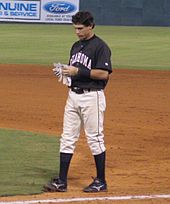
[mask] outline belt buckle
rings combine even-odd
[[[77,87],[72,87],[72,91],[78,94],[83,94],[84,92],[85,91],[81,88]]]

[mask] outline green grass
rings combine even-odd
[[[29,64],[51,64],[55,61],[67,62],[69,55],[69,49],[71,45],[74,40],[72,33],[72,29],[70,26],[48,25],[41,25],[19,24],[2,24],[0,27],[0,43],[3,51],[0,56],[0,62],[6,64],[10,63]]]
[[[13,63],[18,64],[35,64],[50,65],[54,62],[58,62],[67,63],[68,61],[70,47],[77,38],[74,33],[73,25],[69,25],[25,24],[0,24],[0,42],[1,48],[0,63],[9,64]],[[170,70],[170,27],[145,27],[111,26],[96,26],[95,30],[96,34],[103,38],[109,45],[112,51],[112,63],[114,68],[157,69]]]
[[[49,181],[51,176],[58,174],[58,167],[59,159],[58,155],[59,145],[59,140],[57,137],[44,135],[45,134],[38,134],[29,132],[0,129],[0,191],[0,196],[11,195],[31,194],[42,193],[42,186]]]
[[[113,27],[107,28],[106,27],[107,31],[103,34],[100,27],[99,30],[101,34],[106,40],[110,46],[113,54],[112,60],[114,67],[120,68],[124,67],[125,68],[134,68],[157,69],[170,69],[170,28],[164,27],[115,27],[115,29]],[[107,34],[107,32],[110,33],[112,32],[112,35]]]

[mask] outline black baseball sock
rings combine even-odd
[[[105,162],[106,152],[104,152],[98,155],[94,155],[95,163],[96,164],[97,178],[98,178],[103,181],[105,181]]]
[[[74,154],[66,153],[60,153],[60,165],[59,178],[63,181],[67,183],[67,176],[71,160],[71,159],[73,155]]]

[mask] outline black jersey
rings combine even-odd
[[[111,51],[105,42],[101,39],[95,35],[90,39],[88,40],[81,40],[74,43],[72,47],[70,52],[70,56],[69,65],[72,65],[79,68],[80,69],[90,69],[88,70],[95,69],[100,69],[105,70],[109,72],[109,75],[112,71],[111,60]],[[99,80],[88,78],[83,77],[85,78],[79,77],[78,75],[72,77],[72,87],[78,87],[87,89],[91,88],[98,89],[104,89],[107,83],[107,80]]]

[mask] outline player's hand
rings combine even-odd
[[[59,83],[62,79],[62,70],[61,66],[63,66],[59,63],[55,63],[53,64],[54,68],[52,69],[54,73],[58,78]]]
[[[73,66],[64,66],[62,69],[62,74],[66,76],[74,76],[78,74],[78,68]]]

